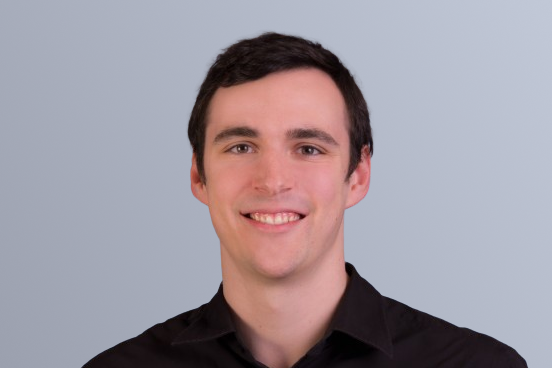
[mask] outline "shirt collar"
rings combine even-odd
[[[349,275],[349,282],[331,323],[328,332],[338,331],[351,337],[366,345],[377,348],[389,356],[393,355],[392,343],[386,320],[383,298],[376,289],[360,276],[352,264],[346,263],[346,270]],[[173,344],[199,342],[215,339],[236,332],[232,319],[230,309],[223,295],[223,288],[222,283],[218,291],[211,301],[197,310],[197,315],[192,318],[192,322],[173,340]]]
[[[218,338],[236,331],[231,315],[230,308],[225,299],[223,293],[223,286],[222,282],[217,292],[210,302],[204,305],[197,310],[196,315],[191,318],[192,320],[189,326],[184,329],[173,341],[172,344],[198,342],[210,340]]]
[[[380,350],[390,357],[393,357],[393,349],[391,336],[388,328],[383,297],[375,288],[359,275],[353,265],[346,263],[346,270],[349,275],[349,282],[329,328],[329,332],[338,331],[343,333],[357,340],[362,343],[376,348]]]

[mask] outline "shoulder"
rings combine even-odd
[[[135,337],[125,341],[99,354],[83,366],[83,368],[96,368],[146,367],[158,365],[160,359],[171,359],[170,352],[171,343],[181,331],[190,325],[201,313],[205,305],[200,307],[186,312],[176,316],[162,323],[157,324]]]
[[[383,297],[389,331],[393,341],[393,345],[396,357],[400,359],[422,359],[427,363],[433,363],[437,366],[462,366],[496,368],[508,367],[517,368],[527,367],[525,360],[511,347],[487,335],[465,328],[459,327],[441,319],[420,311],[387,297]]]

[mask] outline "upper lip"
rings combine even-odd
[[[239,212],[243,215],[246,216],[253,213],[266,214],[274,214],[272,215],[279,213],[294,213],[298,214],[302,217],[306,217],[306,213],[302,211],[293,209],[285,208],[280,208],[276,209],[272,208],[273,209],[257,209],[241,211]]]

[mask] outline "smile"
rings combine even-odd
[[[287,212],[271,213],[273,214],[255,212],[251,213],[246,216],[256,221],[264,224],[273,225],[280,225],[296,221],[303,217],[297,213]]]

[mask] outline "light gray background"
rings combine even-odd
[[[346,213],[346,257],[381,293],[449,321],[490,335],[516,348],[532,367],[548,367],[551,320],[551,197],[552,7],[548,1],[377,2],[261,1],[202,2],[166,1],[1,1],[0,6],[0,298],[0,367],[79,367],[100,352],[164,320],[208,301],[220,283],[218,242],[210,222],[207,208],[194,199],[189,189],[190,150],[186,133],[188,117],[204,73],[220,50],[237,40],[271,30],[299,35],[317,40],[340,56],[356,76],[372,112],[375,145],[372,186],[366,200]]]

